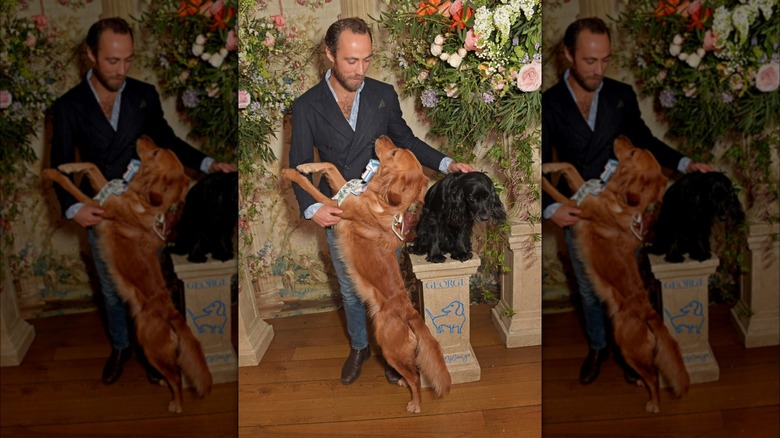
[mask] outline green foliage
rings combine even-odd
[[[232,161],[236,159],[237,128],[236,123],[238,108],[236,90],[238,86],[237,67],[236,0],[229,0],[205,3],[200,0],[159,0],[150,3],[149,8],[142,16],[140,23],[149,35],[148,50],[144,52],[144,62],[157,74],[164,95],[175,97],[177,101],[177,109],[188,118],[191,126],[189,136],[203,141],[203,151],[221,161]]]

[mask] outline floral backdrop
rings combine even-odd
[[[731,163],[745,191],[747,207],[755,207],[756,216],[762,220],[777,219],[778,212],[766,208],[778,199],[776,176],[772,177],[772,170],[778,167],[772,156],[780,147],[780,92],[780,9],[776,0],[662,0],[654,1],[630,2],[619,18],[618,24],[628,37],[627,46],[632,47],[629,65],[637,77],[637,84],[642,93],[653,98],[658,111],[669,126],[668,136],[679,142],[681,151],[695,159],[707,162],[721,157],[714,156],[717,144],[728,144],[723,159]]]

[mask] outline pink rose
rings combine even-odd
[[[34,34],[30,33],[27,37],[24,44],[28,47],[33,47],[36,45],[37,41],[37,39]]]
[[[242,90],[238,90],[238,107],[239,109],[243,109],[247,107],[250,103],[251,101],[251,95],[247,92]]]
[[[37,29],[42,29],[47,26],[48,21],[47,20],[45,16],[46,15],[36,15],[31,17]]]
[[[275,42],[275,37],[269,32],[267,32],[264,40],[263,43],[266,47],[270,47],[274,46]]]
[[[689,4],[686,9],[687,14],[690,16],[694,16],[699,13],[700,13],[702,5],[700,0],[695,0]]]
[[[532,92],[537,90],[540,88],[541,84],[542,75],[540,63],[536,62],[532,62],[532,63],[524,65],[520,70],[517,76],[517,87],[524,92]]]
[[[286,19],[281,15],[275,15],[271,16],[271,18],[272,22],[273,21],[275,29],[280,30],[284,27],[286,23]]]
[[[708,29],[705,33],[703,43],[703,47],[705,51],[713,51],[716,47],[717,37],[712,31],[712,29]]]
[[[10,92],[6,90],[0,90],[0,109],[4,109],[8,108],[11,104],[13,99],[12,100],[12,96]]]
[[[463,8],[463,4],[462,0],[454,0],[449,7],[449,12],[451,16],[453,16],[460,12]]]
[[[763,92],[772,92],[777,90],[780,86],[780,63],[776,62],[770,62],[760,67],[756,76],[756,88]]]
[[[224,1],[222,0],[218,0],[211,4],[209,8],[209,13],[213,16],[223,11],[224,7]]]
[[[227,35],[225,48],[229,51],[233,51],[237,50],[237,38],[235,30],[231,29],[228,33]]]
[[[464,48],[469,51],[475,51],[477,48],[477,41],[479,37],[478,35],[474,33],[473,29],[469,29],[466,35],[464,44]]]

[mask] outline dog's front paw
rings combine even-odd
[[[81,170],[82,166],[78,163],[65,163],[67,164],[62,164],[57,167],[57,168],[60,172],[68,174],[77,172]]]
[[[178,414],[183,412],[180,404],[174,401],[171,401],[168,406],[168,408],[169,412]]]
[[[461,262],[469,260],[473,257],[471,252],[462,252],[464,253],[460,253],[452,254],[452,258]]]
[[[295,168],[300,172],[306,174],[317,172],[317,166],[313,163],[305,163],[303,164],[299,165]]]
[[[660,410],[658,404],[652,401],[648,401],[645,408],[646,412],[656,414],[660,412]]]
[[[412,400],[407,405],[407,412],[412,413],[420,413],[420,407],[419,403]]]
[[[431,263],[443,263],[446,259],[444,255],[440,254],[431,254],[427,256],[426,257],[426,261],[427,261]]]
[[[712,257],[711,256],[709,252],[691,252],[689,255],[692,260],[695,260],[700,262],[703,261],[708,260]]]
[[[685,260],[682,254],[674,252],[670,252],[665,256],[664,260],[670,263],[681,263]]]

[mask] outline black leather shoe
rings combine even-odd
[[[402,377],[393,367],[388,364],[385,369],[385,376],[388,383],[397,385],[400,380]]]
[[[588,355],[583,362],[580,371],[579,380],[581,384],[586,385],[591,383],[596,380],[600,372],[600,366],[608,357],[608,348],[603,348],[599,350],[589,349]]]
[[[106,362],[103,369],[102,378],[103,383],[108,385],[113,383],[118,380],[122,373],[124,364],[132,356],[132,351],[129,347],[122,350],[117,350],[112,348],[112,351],[110,356]]]
[[[348,385],[357,380],[360,375],[362,365],[370,355],[370,347],[367,346],[366,348],[359,350],[352,349],[342,368],[341,379],[341,384]]]

